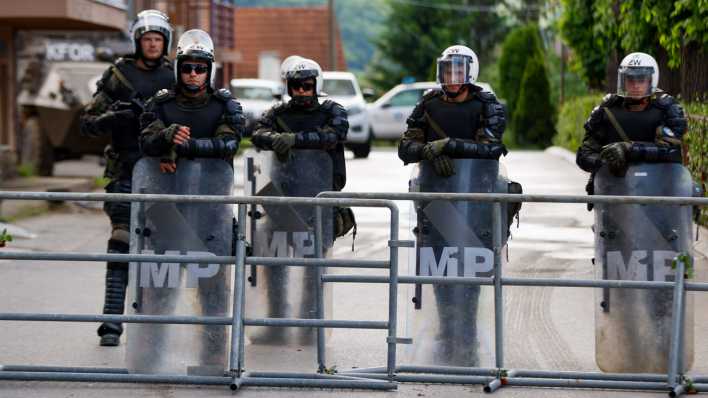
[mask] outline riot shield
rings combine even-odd
[[[628,205],[612,205],[600,204],[595,206],[595,260],[597,277],[606,280],[673,281],[675,272],[672,268],[672,260],[678,253],[692,253],[692,223],[690,206]],[[595,323],[596,327],[596,363],[604,372],[667,373],[673,311],[673,291],[669,289],[656,290],[620,289],[596,289]],[[692,183],[689,171],[679,164],[662,163],[658,164],[639,164],[630,166],[625,177],[614,177],[604,166],[595,176],[595,194],[600,195],[654,196],[692,196]],[[684,366],[687,371],[693,363],[693,296],[687,294],[684,342]]]
[[[231,290],[231,266],[215,264],[140,263],[130,263],[129,301],[132,314],[143,315],[217,316],[230,316]],[[226,256],[231,255],[233,227],[233,210],[230,204],[133,203],[131,215],[131,253],[156,254],[181,254]],[[208,325],[129,324],[127,330],[126,363],[131,372],[157,374],[223,375],[228,365],[227,345],[228,339],[226,326]],[[158,158],[143,158],[136,164],[133,174],[133,193],[200,195],[230,195],[233,187],[233,169],[225,160],[217,159],[178,160],[175,174],[160,173]]]
[[[484,366],[492,364],[494,340],[493,311],[493,288],[468,285],[423,284],[414,286],[412,304],[408,311],[407,334],[413,338],[413,344],[406,347],[407,362],[423,365]],[[436,200],[416,202],[417,226],[414,230],[416,237],[415,276],[451,276],[488,277],[494,275],[493,228],[493,203]],[[495,160],[469,159],[454,159],[456,174],[448,178],[438,176],[429,162],[424,161],[419,164],[417,174],[411,181],[409,190],[425,192],[490,193],[508,193],[508,181],[499,174],[499,162]],[[506,220],[506,206],[502,205],[502,243],[506,244],[507,227]]]
[[[315,267],[253,266],[249,278],[250,283],[246,293],[246,317],[251,318],[317,318],[316,295],[318,284],[318,271]],[[318,150],[293,150],[286,161],[280,161],[272,151],[253,152],[246,156],[251,173],[250,178],[253,196],[304,197],[315,197],[319,192],[333,190],[333,171],[331,158],[326,152]],[[258,257],[311,258],[316,257],[314,242],[315,207],[307,205],[285,205],[253,206],[249,212],[249,240],[252,246],[253,255]],[[248,327],[245,332],[250,345],[289,347],[313,346],[316,340],[316,328],[278,327]],[[332,207],[322,207],[323,254],[325,258],[333,244]],[[325,314],[331,313],[331,284],[325,284],[324,301]]]

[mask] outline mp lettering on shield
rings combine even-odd
[[[418,252],[420,267],[420,276],[456,276],[473,277],[490,276],[493,270],[494,260],[494,254],[492,250],[482,247],[443,247],[437,257],[433,247],[420,247]]]
[[[653,251],[639,250],[633,250],[627,259],[621,251],[609,251],[606,253],[607,279],[614,280],[655,281],[674,281],[674,271],[672,268],[672,261],[679,254],[675,251],[657,250]]]
[[[306,231],[294,232],[280,231],[274,231],[267,240],[267,244],[263,255],[267,257],[283,257],[302,258],[315,255],[314,240],[314,233]]]
[[[139,267],[140,273],[140,281],[139,286],[142,288],[199,288],[199,279],[208,279],[217,275],[220,269],[220,264],[209,264],[187,263],[183,266],[179,263],[168,263],[142,262]],[[189,251],[185,254],[196,256],[216,256],[212,253],[199,251]],[[164,255],[181,255],[180,251],[165,251]],[[141,254],[155,254],[153,250],[144,250]],[[182,278],[182,268],[186,274],[186,278]],[[184,286],[179,282],[184,279]]]

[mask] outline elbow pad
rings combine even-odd
[[[225,141],[220,139],[192,139],[184,143],[175,147],[177,154],[189,158],[195,158],[199,157],[204,158],[224,158],[232,156],[238,151],[238,143],[234,140]]]
[[[658,146],[652,143],[635,143],[632,144],[629,153],[629,160],[636,162],[643,162],[656,163],[663,162],[682,163],[682,156],[681,149],[677,147],[670,147]]]
[[[493,159],[498,160],[500,156],[508,154],[508,152],[503,144],[499,143],[489,143],[491,144],[478,143],[457,139],[451,139],[445,147],[445,154],[453,158]]]

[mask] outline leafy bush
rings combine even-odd
[[[688,167],[692,174],[695,181],[700,182],[707,197],[708,194],[708,102],[704,101],[688,104],[685,109],[688,116],[688,130],[684,137],[684,141],[687,148],[687,153]],[[708,225],[708,208],[703,207],[700,221],[702,225]]]
[[[565,102],[561,107],[556,125],[557,133],[553,140],[553,144],[567,149],[574,152],[578,149],[581,144],[585,132],[583,126],[593,108],[601,103],[603,95],[598,93],[573,98]]]
[[[522,146],[529,146],[545,148],[550,145],[555,133],[554,121],[555,117],[555,107],[550,101],[550,86],[543,58],[538,54],[529,59],[524,70],[520,91],[511,125],[516,143]]]

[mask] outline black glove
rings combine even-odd
[[[627,156],[632,144],[628,142],[616,142],[604,146],[600,154],[600,157],[607,166],[612,174],[618,177],[624,177],[628,168]]]
[[[432,161],[436,158],[442,155],[444,151],[450,140],[448,137],[443,139],[435,140],[427,143],[422,147],[421,153],[422,157],[427,160]]]
[[[101,130],[113,130],[117,123],[134,122],[136,119],[135,113],[131,110],[124,109],[126,110],[112,111],[108,111],[96,118],[95,123],[97,127]]]
[[[440,176],[447,177],[451,176],[455,174],[454,164],[451,158],[445,155],[442,155],[437,157],[432,161],[435,172]]]

